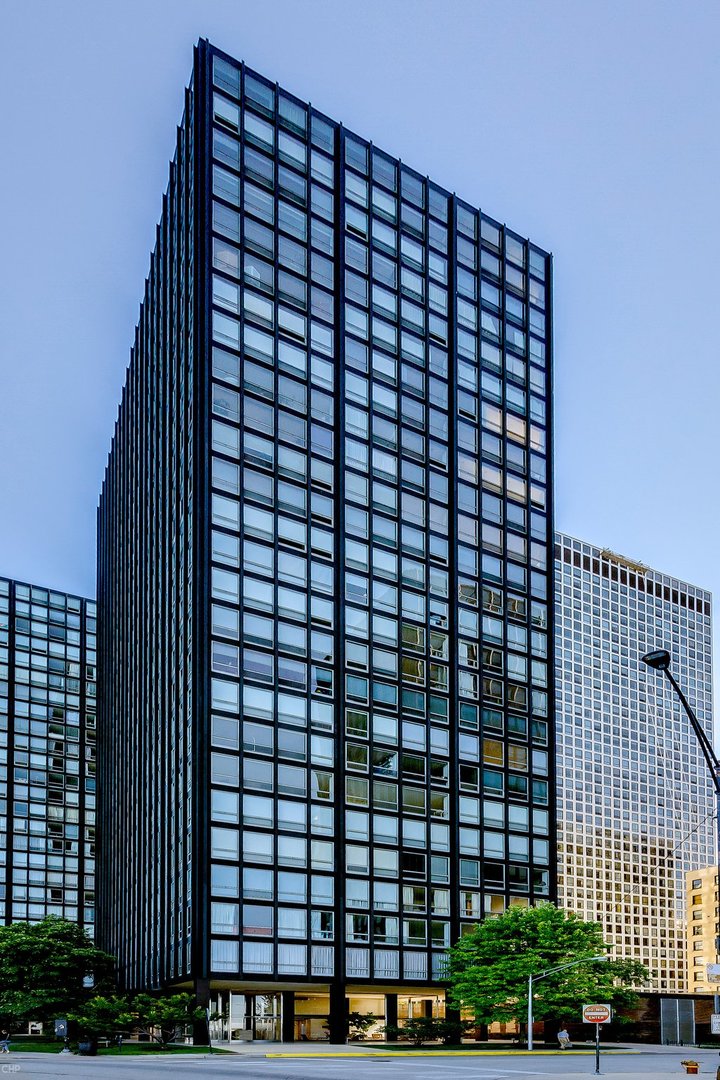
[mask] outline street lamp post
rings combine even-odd
[[[642,662],[652,669],[664,673],[678,696],[697,739],[711,774],[716,796],[716,863],[720,875],[720,762],[715,753],[711,742],[698,720],[670,669],[671,658],[668,651],[660,649],[646,654],[641,658]],[[720,937],[717,924],[715,943],[716,954],[720,960]],[[716,1014],[720,1009],[720,998],[716,993],[714,1008]]]
[[[539,973],[531,974],[528,977],[528,996],[527,1019],[527,1042],[529,1051],[533,1051],[533,986],[535,982],[551,974],[582,964],[592,962],[607,962],[609,958],[605,955],[586,957],[568,963],[551,968]]]

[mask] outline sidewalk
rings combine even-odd
[[[482,1043],[482,1049],[469,1048],[458,1051],[422,1048],[392,1049],[382,1044],[363,1044],[333,1045],[326,1043],[251,1043],[231,1048],[238,1064],[266,1061],[287,1069],[290,1074],[295,1066],[312,1070],[314,1064],[318,1080],[331,1075],[339,1077],[354,1071],[360,1079],[368,1077],[375,1064],[390,1068],[387,1080],[413,1074],[419,1078],[424,1066],[429,1067],[428,1080],[442,1076],[447,1080],[457,1074],[459,1080],[489,1080],[595,1080],[595,1047],[589,1043],[570,1051],[551,1048],[529,1052],[525,1049],[495,1050]],[[686,1080],[687,1074],[681,1063],[686,1059],[697,1060],[700,1074],[688,1080],[720,1080],[718,1050],[625,1042],[601,1044],[600,1075],[607,1080]],[[342,1066],[342,1072],[333,1070],[332,1065]]]
[[[464,1045],[462,1049],[448,1050],[425,1046],[417,1048],[407,1043],[400,1044],[403,1049],[396,1049],[398,1044],[352,1042],[344,1045],[324,1042],[296,1042],[284,1043],[260,1040],[252,1042],[216,1042],[213,1047],[241,1055],[259,1058],[271,1057],[305,1058],[322,1057],[400,1057],[421,1056],[425,1057],[470,1056],[487,1058],[508,1057],[582,1057],[594,1054],[594,1043],[575,1043],[572,1051],[562,1051],[557,1047],[542,1047],[529,1052],[521,1047],[510,1049],[496,1049],[486,1043]],[[617,1056],[643,1054],[669,1055],[679,1060],[690,1057],[699,1060],[707,1068],[708,1063],[720,1064],[719,1050],[642,1043],[601,1043],[601,1054]]]

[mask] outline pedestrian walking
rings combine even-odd
[[[0,1031],[0,1053],[9,1053],[10,1033],[4,1029]]]

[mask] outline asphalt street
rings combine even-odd
[[[509,1055],[456,1057],[439,1055],[430,1057],[378,1056],[336,1057],[326,1053],[316,1057],[266,1057],[258,1053],[204,1056],[82,1058],[77,1056],[28,1054],[17,1051],[0,1060],[0,1080],[15,1076],[22,1080],[66,1080],[150,1080],[160,1078],[206,1077],[210,1080],[506,1080],[549,1077],[553,1080],[587,1080],[595,1075],[594,1054],[555,1054],[544,1056]],[[716,1080],[716,1070],[720,1061],[717,1052],[672,1047],[633,1053],[609,1053],[601,1057],[601,1075],[616,1080],[635,1080],[643,1076],[681,1080],[686,1072],[680,1063],[683,1058],[694,1057],[700,1064],[699,1080]]]

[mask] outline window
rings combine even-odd
[[[248,831],[246,829],[243,833],[243,856],[246,861],[266,864],[270,864],[274,862],[273,848],[273,837],[268,834]]]
[[[217,673],[233,677],[239,676],[239,648],[222,642],[212,641],[212,670]]]
[[[230,934],[237,935],[239,932],[239,905],[235,903],[229,903],[213,902],[211,905],[211,932],[214,934]]]
[[[236,792],[213,789],[211,793],[211,814],[213,821],[220,821],[239,824],[239,796]]]
[[[240,687],[235,683],[228,683],[224,679],[213,678],[210,682],[210,691],[212,691],[212,700],[213,708],[231,713],[236,713],[240,705]]]
[[[334,915],[333,911],[314,910],[311,913],[311,935],[314,940],[332,940],[334,936]]]
[[[212,606],[212,634],[233,639],[237,639],[239,635],[239,611],[214,604]]]
[[[273,937],[273,911],[272,907],[249,904],[243,904],[243,917],[242,934],[246,936],[259,937]]]
[[[212,570],[211,583],[212,593],[213,597],[237,604],[239,601],[239,574],[213,567]]]
[[[223,940],[211,940],[211,969],[214,971],[220,971],[237,972],[239,965],[239,945],[238,941]]]
[[[362,914],[350,914],[346,916],[347,926],[346,933],[348,942],[369,942],[369,916]]]
[[[307,914],[305,910],[294,908],[287,908],[279,907],[277,915],[277,933],[280,938],[307,938]]]
[[[218,715],[213,715],[211,719],[211,741],[213,746],[235,750],[239,750],[239,724],[237,719],[230,717]]]
[[[245,941],[243,944],[243,965],[244,969],[254,972],[271,974],[273,970],[273,947],[272,943],[262,943],[254,941]]]
[[[272,756],[274,751],[274,729],[266,725],[245,720],[243,724],[243,752],[256,753]]]
[[[239,834],[236,830],[214,826],[211,830],[211,857],[214,859],[224,859],[237,861],[239,857]]]
[[[399,855],[398,851],[384,848],[376,847],[373,854],[373,872],[376,877],[387,877],[393,879],[397,879],[399,868]]]
[[[267,797],[252,795],[243,795],[243,821],[245,825],[263,826],[270,827],[274,822],[274,817],[273,800]]]
[[[373,939],[376,944],[390,944],[397,945],[399,940],[399,921],[396,917],[380,916],[375,915],[373,918]]]
[[[427,924],[424,920],[414,919],[403,919],[403,944],[411,946],[426,946],[427,942]]]
[[[211,891],[213,895],[218,896],[239,897],[239,872],[238,868],[230,865],[222,864],[212,864],[211,869]]]

